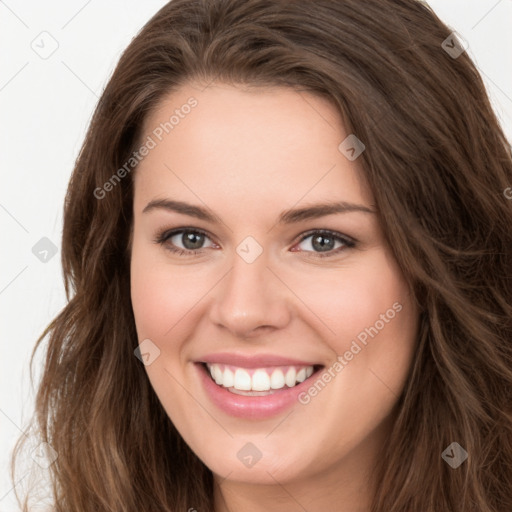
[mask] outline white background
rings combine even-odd
[[[60,263],[60,245],[63,201],[68,181],[94,107],[121,53],[137,32],[166,1],[160,0],[101,2],[97,0],[45,1],[0,0],[0,184],[1,265],[0,280],[1,341],[0,376],[0,512],[17,511],[7,468],[14,440],[21,434],[32,411],[34,393],[30,383],[28,363],[34,343],[41,332],[65,304]],[[512,141],[512,30],[512,0],[430,0],[430,4],[442,20],[459,33],[469,44],[468,52],[478,66],[508,138]],[[57,247],[58,253],[45,264],[35,257],[31,248],[43,237],[48,237]],[[33,49],[41,37],[47,38],[45,48],[58,43],[57,51],[44,60]],[[39,36],[45,30],[57,41],[53,44],[48,36]],[[35,363],[36,383],[42,364]]]

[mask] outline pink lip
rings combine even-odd
[[[313,373],[311,377],[291,388],[284,388],[275,392],[275,393],[263,396],[245,396],[232,393],[214,382],[204,364],[196,363],[195,366],[197,369],[204,389],[211,402],[224,412],[232,416],[243,418],[256,420],[269,418],[278,414],[293,406],[298,404],[298,395],[311,386],[312,379],[317,372]],[[296,362],[290,363],[290,360],[278,358],[279,366],[283,360],[285,364],[300,364]],[[263,361],[268,367],[268,358]],[[238,366],[240,366],[240,360],[238,360]],[[275,365],[276,359],[273,359]]]
[[[272,366],[313,366],[322,363],[303,361],[296,359],[292,359],[275,355],[271,355],[263,354],[251,356],[245,356],[240,354],[222,353],[217,353],[215,354],[207,355],[196,362],[225,364],[245,368],[260,368]]]

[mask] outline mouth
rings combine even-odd
[[[232,365],[215,363],[200,363],[215,384],[227,390],[232,393],[244,396],[266,396],[290,389],[307,380],[324,367],[322,365],[290,365],[274,367],[249,368],[237,367]]]
[[[269,418],[299,404],[298,396],[310,387],[317,374],[326,367],[320,364],[304,365],[296,365],[266,366],[250,368],[217,362],[216,363],[196,362],[194,365],[197,369],[205,393],[211,403],[228,415],[253,420]]]

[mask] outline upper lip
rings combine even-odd
[[[197,362],[215,364],[226,364],[239,367],[250,368],[260,368],[274,366],[312,366],[319,365],[322,363],[318,363],[285,357],[277,355],[265,354],[251,355],[253,356],[230,353],[216,353],[207,355],[198,360]]]

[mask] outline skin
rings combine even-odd
[[[348,135],[334,106],[320,97],[286,88],[246,89],[216,82],[206,88],[189,84],[167,96],[144,122],[143,140],[192,96],[199,102],[142,160],[134,177],[134,192],[131,270],[131,295],[139,342],[148,338],[160,349],[160,355],[145,368],[154,390],[184,440],[214,474],[216,511],[328,511],[368,511],[372,489],[371,471],[393,425],[395,405],[407,379],[416,344],[418,311],[409,289],[385,239],[378,213],[354,212],[338,213],[285,225],[276,224],[281,211],[331,201],[348,201],[375,210],[372,194],[362,178],[361,158],[350,162],[337,147]],[[283,413],[266,420],[242,419],[229,416],[211,403],[198,378],[194,361],[210,353],[274,354],[319,362],[329,369],[366,327],[373,326],[396,301],[403,307],[353,358],[307,405],[298,403]],[[169,245],[187,248],[180,234],[162,245],[154,242],[160,231],[187,227],[207,231],[199,256],[172,254]],[[171,199],[206,207],[221,219],[215,223],[159,208],[143,212],[150,200]],[[326,228],[357,240],[356,246],[334,254],[343,243],[339,240],[328,258],[303,233]],[[249,235],[264,249],[262,254],[250,264],[238,255],[235,248]],[[249,441],[261,451],[263,457],[250,468],[241,463],[236,453]]]

